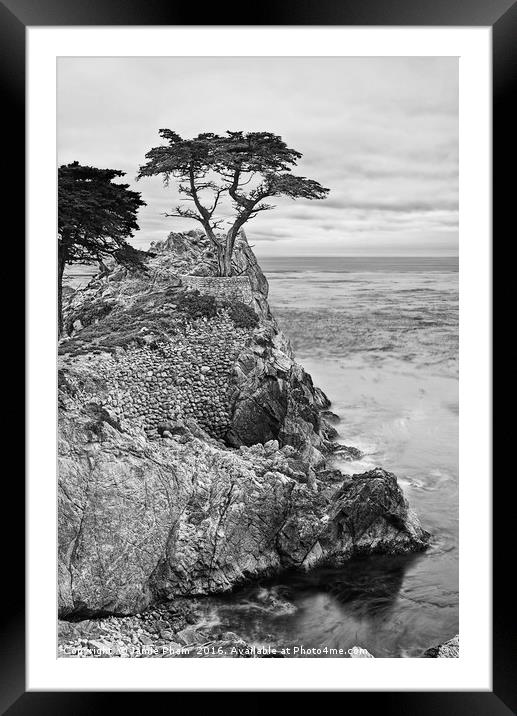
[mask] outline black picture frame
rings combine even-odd
[[[513,168],[511,147],[515,116],[512,110],[512,81],[517,73],[517,5],[510,0],[313,0],[285,0],[277,4],[268,1],[252,6],[253,15],[244,16],[242,4],[237,9],[230,4],[206,6],[202,11],[203,22],[199,23],[201,6],[151,0],[3,0],[0,4],[0,71],[4,102],[4,175],[7,179],[8,213],[19,218],[9,240],[19,242],[25,209],[21,188],[24,184],[25,108],[25,31],[28,26],[126,25],[290,25],[492,26],[493,44],[493,237],[511,228],[509,213],[514,207],[515,182],[506,178],[507,166]],[[507,580],[512,567],[513,521],[509,516],[514,504],[506,496],[506,474],[494,479],[493,556],[494,581],[493,600],[493,692],[346,692],[344,709],[366,708],[382,714],[433,715],[506,716],[517,709],[516,689],[515,626],[513,596]],[[11,716],[22,714],[88,714],[106,709],[121,708],[120,692],[25,692],[24,543],[23,523],[24,487],[22,479],[14,480],[14,471],[10,476],[8,512],[17,513],[16,539],[9,539],[4,546],[3,573],[9,584],[3,589],[0,708]],[[246,710],[252,713],[263,712],[266,694],[259,693],[247,701]],[[149,708],[149,694],[130,693],[133,708]],[[229,707],[224,694],[210,694],[210,708],[215,709],[222,703]],[[189,708],[195,707],[197,694],[189,693]],[[174,694],[175,704],[182,694]]]

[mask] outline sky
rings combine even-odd
[[[202,132],[269,131],[281,136],[287,144],[304,155],[292,172],[316,180],[331,190],[326,200],[274,198],[275,209],[258,215],[244,227],[258,256],[349,255],[458,255],[458,58],[439,57],[320,57],[251,57],[69,58],[58,59],[58,164],[73,162],[127,171],[125,179],[148,204],[139,212],[139,229],[131,243],[143,249],[171,232],[201,227],[193,221],[164,217],[179,201],[174,185],[165,188],[159,176],[135,181],[138,170],[150,148],[163,144],[157,130],[168,127],[187,139]]]

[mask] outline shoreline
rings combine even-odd
[[[246,448],[244,452],[239,447],[232,453],[237,456],[249,456],[255,469],[260,462],[257,463],[257,458],[261,455],[265,447],[269,450],[268,455],[275,460],[279,457],[283,460],[287,457],[288,459],[283,474],[293,480],[297,490],[309,489],[309,493],[302,499],[306,500],[311,492],[315,494],[321,491],[327,491],[329,495],[335,492],[337,487],[341,484],[346,485],[345,492],[351,488],[355,489],[354,478],[359,478],[364,482],[359,482],[369,489],[371,486],[380,485],[382,490],[391,490],[392,488],[387,486],[393,481],[393,485],[399,490],[394,475],[390,475],[384,471],[374,469],[368,475],[364,473],[352,475],[347,475],[329,464],[325,465],[311,464],[313,459],[314,445],[310,446],[310,439],[305,444],[304,450],[308,450],[300,463],[300,456],[287,451],[290,442],[284,442],[285,438],[282,438],[283,446],[280,450],[278,442],[274,440],[270,440],[264,444],[253,444]],[[279,342],[273,335],[273,341],[272,354],[280,376],[287,374],[287,379],[293,382],[293,387],[298,385],[305,390],[312,391],[313,399],[318,403],[316,412],[312,407],[308,415],[303,414],[310,422],[314,420],[314,426],[315,430],[314,435],[318,436],[318,445],[319,451],[325,453],[325,457],[329,462],[341,452],[341,459],[348,458],[353,461],[359,459],[361,455],[357,448],[352,448],[336,440],[337,434],[333,423],[340,418],[329,410],[330,404],[322,392],[314,388],[310,375],[306,375],[304,370],[300,367],[295,369],[290,367],[296,365],[288,353],[284,353],[288,342],[277,328],[280,338]],[[370,553],[375,554],[377,550],[382,554],[386,552],[390,553],[390,549],[398,550],[396,543],[390,548],[389,541],[392,537],[388,537],[388,542],[383,542],[382,530],[377,537],[372,536],[366,537],[363,544],[354,546],[350,552],[344,552],[341,559],[348,562],[355,554]],[[310,568],[314,565],[319,564],[325,564],[325,559],[335,560],[339,563],[338,555],[331,547],[328,558],[324,550],[329,550],[329,545],[325,545],[325,541],[322,542],[324,549],[320,546],[321,537],[313,545],[305,556],[297,557],[300,561],[300,565],[304,568]],[[157,435],[152,437],[148,444],[155,444],[161,451],[163,445],[165,457],[170,447],[179,443],[185,445],[185,441],[189,444],[191,438],[186,436],[184,432],[182,435],[176,435],[167,428],[161,438]],[[264,339],[262,336],[255,347],[253,347],[253,355],[250,353],[251,358],[246,358],[243,364],[244,366],[246,360],[255,363],[264,362],[264,358],[266,354],[264,351]],[[418,540],[416,536],[411,543],[411,539],[407,545],[401,544],[402,553],[406,550],[426,549],[427,545],[423,540],[417,546]],[[299,428],[300,423],[294,423],[287,428],[287,439],[292,439],[290,436],[296,437],[296,433]],[[248,585],[256,579],[262,579],[267,572],[262,566],[260,571],[253,577],[248,577],[244,583]],[[209,445],[211,440],[201,431],[196,439],[204,441]],[[286,567],[279,564],[274,568],[275,574],[280,575],[285,571]],[[262,297],[260,305],[262,310],[269,312],[267,301],[264,306],[264,297]],[[111,441],[113,439],[120,440],[112,431],[106,434]],[[271,339],[267,336],[265,343],[267,355],[269,355],[269,342]],[[238,580],[233,583],[232,591],[241,586]],[[405,502],[403,497],[399,498],[398,493],[394,493],[396,503],[400,499]],[[204,638],[209,638],[211,634],[200,634]],[[307,432],[304,439],[310,438],[311,432]],[[110,617],[98,616],[98,619],[109,619]],[[155,609],[152,603],[147,611]],[[260,272],[260,268],[258,266],[252,270]],[[113,619],[123,619],[126,617],[111,617]],[[380,541],[376,548],[375,543],[376,539]],[[402,518],[402,520],[406,520],[405,512]],[[297,449],[290,448],[295,454]],[[140,616],[146,612],[137,612]],[[82,335],[80,327],[78,336]],[[65,622],[69,624],[75,623],[72,621]],[[209,600],[210,596],[202,597]],[[269,445],[269,443],[276,443],[276,445]],[[159,600],[153,604],[160,604]],[[300,376],[302,376],[302,381],[300,384]],[[90,622],[93,620],[80,620]],[[179,633],[177,629],[173,634]],[[408,529],[407,524],[403,529]],[[179,437],[185,438],[179,441]],[[276,326],[273,318],[273,325]],[[316,413],[319,417],[316,420]],[[323,516],[319,515],[318,520]],[[293,415],[298,415],[296,411]],[[194,430],[193,435],[197,435]],[[74,583],[74,588],[78,588]],[[214,594],[218,594],[216,589]],[[352,507],[356,510],[357,506]],[[304,515],[303,520],[307,519]],[[421,534],[425,535],[424,530]],[[292,456],[292,465],[290,461]],[[371,489],[377,489],[375,486]],[[281,380],[285,380],[284,376]],[[218,449],[222,449],[221,445]],[[297,460],[300,464],[296,464]],[[259,280],[259,285],[262,285]]]

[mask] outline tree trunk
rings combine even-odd
[[[232,260],[233,252],[235,241],[236,233],[233,229],[227,234],[224,249],[223,264],[222,271],[221,275],[227,277],[231,276],[232,272]]]
[[[224,250],[223,257],[222,265],[221,276],[227,277],[231,276],[231,253],[227,245]]]
[[[225,244],[222,244],[216,237],[209,223],[210,222],[202,222],[205,230],[205,234],[210,241],[216,252],[217,265],[218,269],[218,276],[224,276],[225,266]]]
[[[62,300],[63,279],[63,275],[66,262],[65,254],[61,253],[58,253],[58,337],[61,337],[63,330]]]
[[[218,276],[225,276],[225,245],[217,245],[217,254],[218,272]]]

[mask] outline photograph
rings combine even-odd
[[[56,124],[57,224],[58,482],[57,491],[58,569],[57,658],[290,658],[459,659],[462,646],[459,623],[459,56],[345,56],[57,56]]]

